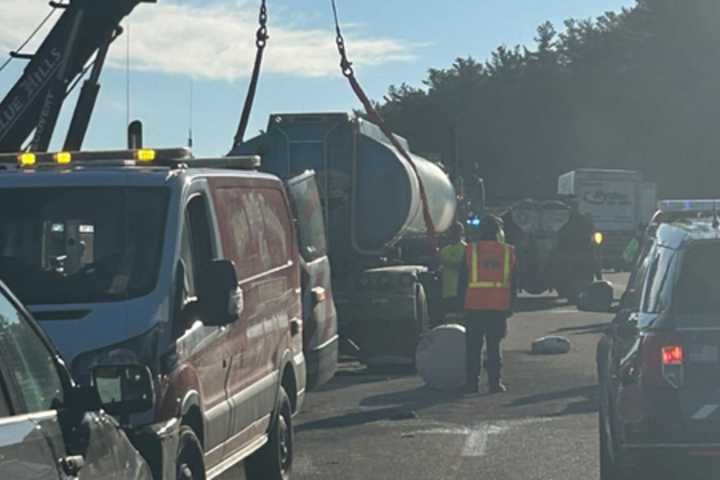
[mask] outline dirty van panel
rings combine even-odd
[[[148,294],[156,285],[161,255],[169,192],[166,188],[84,187],[62,188],[9,188],[0,191],[0,267],[0,275],[21,300],[32,305],[83,303],[100,303],[125,300]]]
[[[337,314],[332,293],[330,262],[327,255],[327,243],[321,198],[314,173],[308,172],[288,181],[288,190],[296,220],[298,242],[301,255],[301,281],[304,325],[303,336],[303,346],[308,366],[308,387],[313,388],[323,384],[333,377],[337,366]]]
[[[264,181],[254,182],[243,178],[211,178],[210,183],[217,215],[224,257],[234,263],[243,297],[243,310],[239,318],[229,329],[228,347],[232,353],[227,388],[233,414],[231,431],[244,434],[235,437],[224,447],[227,454],[231,453],[264,432],[269,424],[269,418],[276,394],[279,371],[278,355],[290,347],[288,334],[291,316],[299,316],[299,306],[295,304],[297,282],[294,278],[295,265],[291,253],[295,247],[285,198],[277,183]],[[254,393],[249,397],[245,394],[250,390]]]

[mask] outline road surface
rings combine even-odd
[[[521,298],[520,311],[510,320],[510,334],[504,345],[505,364],[504,375],[509,392],[501,395],[470,395],[443,393],[429,390],[417,376],[409,374],[372,374],[356,363],[345,362],[336,378],[319,391],[309,394],[303,413],[296,419],[296,450],[294,479],[307,480],[383,480],[495,479],[502,480],[594,480],[598,478],[598,449],[595,358],[596,343],[612,315],[581,312],[559,300],[546,298]],[[573,344],[569,354],[557,356],[534,356],[529,353],[531,341],[546,334],[566,335]],[[620,293],[628,275],[610,275]]]

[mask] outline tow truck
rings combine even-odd
[[[121,21],[141,3],[156,3],[156,0],[107,0],[103,1],[71,0],[67,3],[50,1],[51,8],[62,11],[61,16],[35,53],[10,52],[11,58],[29,61],[20,77],[0,103],[0,152],[9,153],[28,150],[36,152],[46,152],[50,144],[62,106],[72,88],[90,71],[90,75],[83,85],[64,144],[63,151],[75,151],[81,149],[100,89],[99,81],[110,46],[122,34]]]

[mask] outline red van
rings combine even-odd
[[[303,403],[306,381],[298,246],[285,186],[277,177],[256,172],[258,157],[194,160],[187,150],[169,150],[22,155],[20,159],[0,155],[0,233],[0,274],[28,306],[69,363],[77,381],[90,384],[90,373],[96,365],[144,365],[151,369],[158,398],[150,412],[130,417],[130,437],[150,461],[156,479],[213,479],[245,459],[250,478],[287,480],[292,468],[293,442],[292,419]]]

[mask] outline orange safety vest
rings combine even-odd
[[[465,297],[465,310],[509,311],[511,307],[512,286],[511,282],[512,270],[515,264],[515,253],[513,247],[504,243],[489,241],[482,241],[467,245],[466,251],[466,260],[468,268],[468,284]]]

